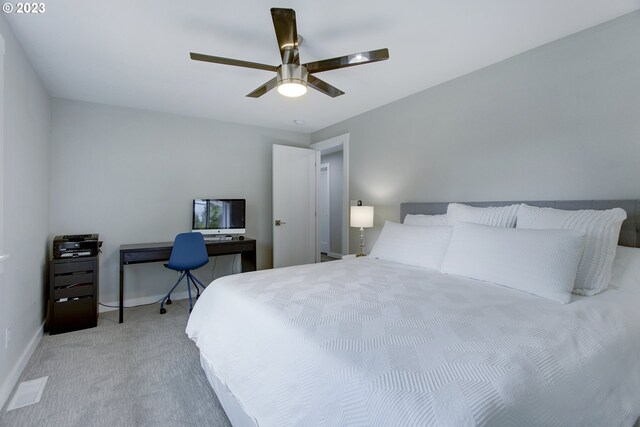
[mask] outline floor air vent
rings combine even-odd
[[[8,411],[34,404],[39,402],[43,393],[48,377],[40,378],[20,383],[14,395],[7,408]]]

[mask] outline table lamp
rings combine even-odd
[[[359,200],[357,206],[351,206],[350,215],[350,227],[360,227],[360,252],[356,255],[357,257],[364,256],[364,228],[368,228],[373,227],[374,210],[374,206],[362,206],[362,202]]]

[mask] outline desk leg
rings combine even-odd
[[[252,251],[245,251],[241,253],[241,271],[244,272],[256,271],[257,266],[256,261],[256,251],[254,250]]]
[[[120,260],[119,283],[119,323],[123,323],[123,292],[124,288],[123,284],[124,280],[124,257],[122,253],[120,255]]]

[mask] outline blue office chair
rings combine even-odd
[[[189,298],[189,310],[192,311],[191,283],[193,283],[197,291],[197,299],[201,293],[198,284],[204,291],[205,287],[190,271],[203,266],[209,262],[205,241],[202,234],[197,232],[190,233],[181,233],[176,236],[169,261],[164,267],[180,272],[181,274],[178,280],[165,297],[161,300],[160,314],[165,314],[166,310],[164,307],[165,301],[167,305],[172,303],[171,298],[171,294],[186,276],[187,281],[187,286]]]

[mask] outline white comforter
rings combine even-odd
[[[614,286],[594,297],[577,297],[568,306],[495,285],[367,258],[356,259],[228,276],[213,282],[198,300],[187,326],[187,334],[193,339],[219,379],[232,391],[247,414],[261,426],[474,426],[631,426],[640,414],[640,290]]]

